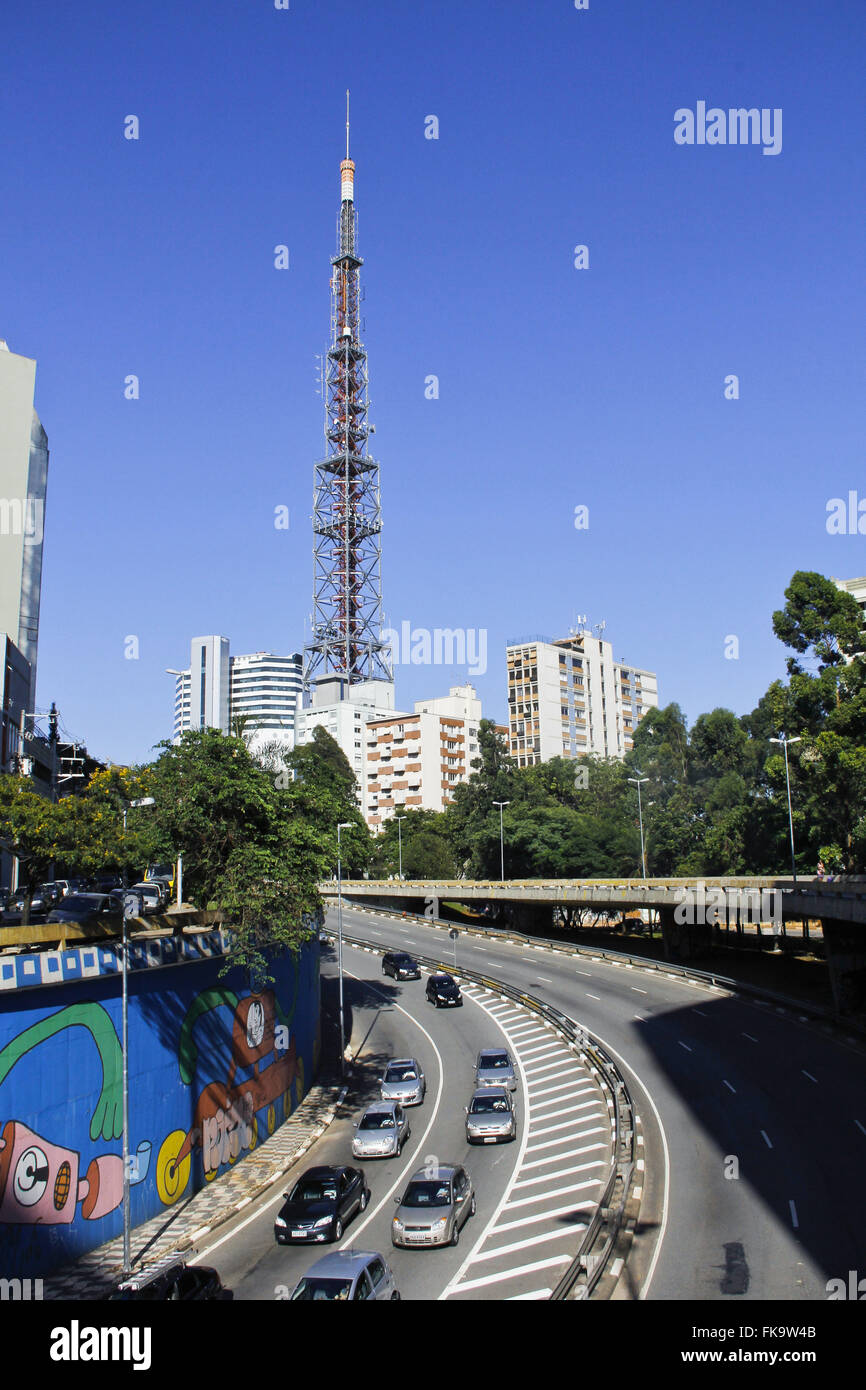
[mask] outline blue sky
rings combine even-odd
[[[300,649],[311,605],[313,461],[324,452],[314,358],[327,344],[346,86],[352,89],[352,133],[376,455],[381,464],[384,600],[390,624],[488,630],[488,672],[475,680],[489,715],[506,717],[505,641],[531,632],[562,636],[578,614],[604,622],[616,656],[658,672],[661,702],[678,701],[691,719],[717,705],[748,711],[785,665],[769,619],[798,567],[842,577],[866,573],[865,537],[827,535],[827,500],[866,488],[863,454],[864,19],[861,0],[733,0],[723,5],[555,0],[292,1],[288,12],[261,0],[160,0],[124,5],[49,2],[4,15],[0,187],[4,209],[0,338],[37,361],[37,404],[51,447],[37,700],[58,703],[64,727],[104,759],[140,759],[169,731],[174,682],[163,668],[187,665],[190,636],[222,632],[237,652]],[[673,113],[697,105],[783,109],[783,149],[774,157],[755,146],[677,146]],[[396,669],[400,708],[465,678],[465,669],[407,666]],[[126,115],[140,117],[140,140],[123,139]],[[274,269],[275,245],[289,245],[290,269]],[[140,400],[124,400],[124,378],[140,377]],[[589,270],[574,269],[575,245],[589,246]],[[724,399],[725,376],[739,376],[740,399]],[[574,529],[575,506],[589,506],[589,530]],[[290,507],[289,531],[273,527],[278,505]],[[424,139],[426,116],[439,117],[439,140]],[[439,376],[439,400],[425,399],[425,378]],[[739,637],[739,660],[723,656],[729,634]],[[128,636],[139,638],[139,660],[123,656]]]

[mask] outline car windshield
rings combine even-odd
[[[63,911],[83,909],[92,909],[94,905],[94,900],[84,896],[72,894],[66,897],[63,901]]]
[[[404,1207],[418,1208],[445,1206],[452,1204],[450,1182],[424,1181],[410,1183],[401,1203]]]
[[[359,1130],[377,1130],[390,1129],[395,1127],[394,1117],[391,1113],[371,1112],[364,1115],[361,1120],[359,1126]]]
[[[293,1203],[307,1204],[327,1200],[336,1200],[337,1194],[336,1183],[332,1180],[320,1180],[302,1179],[295,1186],[291,1193],[289,1200]]]
[[[395,957],[396,964],[401,967],[414,967],[414,961],[409,957],[405,955]]]
[[[510,1065],[510,1060],[507,1053],[489,1054],[481,1057],[481,1069],[485,1070],[494,1069],[507,1069]]]
[[[436,987],[444,992],[452,991],[456,989],[456,983],[449,977],[440,977],[435,980]]]
[[[301,1280],[292,1296],[292,1300],[311,1301],[315,1300],[338,1301],[349,1300],[351,1288],[351,1281],[337,1278],[306,1277]]]
[[[508,1103],[503,1097],[485,1096],[478,1096],[473,1099],[470,1109],[471,1113],[478,1114],[483,1114],[497,1112],[503,1112],[508,1110]]]
[[[413,1066],[392,1066],[387,1068],[385,1079],[386,1083],[396,1083],[417,1080],[417,1073]]]

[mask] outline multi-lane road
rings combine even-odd
[[[824,1300],[827,1281],[863,1267],[864,1201],[860,1174],[866,1155],[866,1059],[859,1050],[790,1015],[660,974],[461,932],[456,945],[458,965],[533,993],[579,1022],[604,1043],[626,1074],[642,1129],[642,1206],[639,1232],[615,1296],[672,1300]],[[404,1299],[545,1299],[573,1256],[610,1171],[611,1141],[607,1099],[575,1054],[535,1017],[483,988],[467,985],[463,1009],[435,1010],[425,1001],[423,981],[398,984],[382,976],[378,955],[345,946],[344,955],[350,1048],[357,1061],[352,1099],[290,1177],[259,1198],[198,1254],[200,1263],[214,1263],[239,1300],[282,1297],[327,1247],[277,1247],[272,1224],[288,1182],[311,1164],[355,1163],[350,1154],[352,1120],[366,1100],[376,1098],[375,1080],[388,1057],[415,1055],[428,1076],[425,1104],[411,1109],[412,1135],[399,1158],[362,1163],[372,1192],[369,1208],[350,1223],[340,1245],[381,1251],[390,1262]],[[476,1184],[477,1208],[455,1249],[393,1251],[389,1231],[395,1201],[412,1172],[430,1162],[464,1163]],[[515,1143],[469,1148],[465,1140],[464,1113],[479,1047],[506,1045],[520,1061],[519,1134]],[[397,948],[452,963],[453,944],[445,932],[417,919],[400,919],[344,908],[343,931],[383,950]],[[323,969],[334,970],[334,954],[325,948]]]

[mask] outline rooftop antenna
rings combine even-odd
[[[347,108],[346,125],[346,159],[349,160],[349,133],[350,129],[349,110],[349,102],[350,94],[348,88],[346,94],[347,99],[346,110]]]

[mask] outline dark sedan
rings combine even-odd
[[[233,1293],[224,1287],[216,1270],[210,1267],[188,1265],[180,1259],[162,1263],[149,1270],[145,1270],[122,1283],[109,1296],[109,1301],[224,1301],[233,1299]]]
[[[462,1006],[463,1001],[460,990],[456,982],[449,974],[437,974],[429,977],[426,988],[426,999],[439,1007]]]
[[[395,979],[421,979],[421,971],[417,962],[409,955],[405,953],[386,953],[382,961],[382,973],[390,976]]]
[[[71,923],[88,924],[99,920],[108,914],[120,910],[112,901],[109,895],[92,893],[85,894],[71,894],[61,900],[59,904],[48,913],[47,922],[52,923]]]
[[[308,1169],[293,1187],[275,1220],[275,1238],[278,1243],[310,1242],[321,1243],[339,1241],[349,1220],[358,1212],[363,1212],[368,1204],[370,1192],[363,1174],[356,1168],[340,1166],[336,1167],[316,1167]]]

